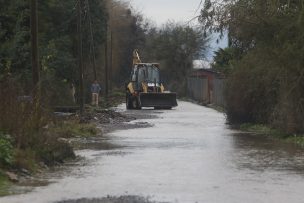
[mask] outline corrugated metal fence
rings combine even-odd
[[[219,78],[215,78],[211,81],[208,82],[208,78],[206,77],[188,77],[187,83],[187,87],[188,97],[200,103],[205,104],[213,104],[217,106],[224,107],[225,107],[224,91],[225,79]]]
[[[206,76],[206,78],[200,77],[189,77],[187,81],[188,81],[187,86],[188,97],[189,97],[194,100],[199,102],[205,104],[209,103],[208,86],[208,80]]]
[[[225,85],[225,79],[219,78],[215,78],[213,81],[213,94],[212,103],[216,105],[216,106],[225,107],[224,91]]]

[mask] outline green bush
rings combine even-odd
[[[13,147],[11,143],[11,137],[0,132],[0,166],[7,166],[12,164],[13,160]]]
[[[208,0],[206,0],[199,19],[205,31],[221,32],[222,33],[229,29],[229,42],[230,48],[227,50],[220,50],[215,57],[215,63],[218,67],[212,66],[225,72],[227,68],[233,68],[229,72],[228,81],[226,86],[227,116],[230,123],[237,124],[249,122],[250,123],[266,125],[284,132],[288,134],[304,134],[304,51],[304,12],[303,1],[259,0],[240,0],[236,1],[232,0],[226,0],[225,3]],[[231,48],[237,51],[237,54],[229,52]]]

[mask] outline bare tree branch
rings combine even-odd
[[[197,13],[200,9],[203,2],[203,0],[201,0],[198,7],[197,8],[194,14],[195,16]]]

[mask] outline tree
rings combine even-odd
[[[177,91],[181,95],[185,95],[186,83],[186,77],[191,70],[193,65],[193,60],[196,59],[204,58],[208,47],[209,38],[204,36],[201,31],[188,26],[181,25],[171,22],[169,22],[160,29],[151,28],[147,33],[146,42],[145,46],[142,48],[143,52],[143,57],[144,61],[155,61],[161,63],[161,67],[163,79],[167,83],[169,84],[169,88]]]
[[[43,92],[47,91],[44,96],[51,95],[52,99],[48,98],[45,101],[50,101],[54,104],[57,103],[59,98],[64,98],[69,90],[69,84],[74,82],[74,85],[78,83],[77,62],[77,48],[75,45],[77,41],[77,28],[76,24],[77,16],[75,4],[74,0],[61,1],[59,0],[40,1],[38,5],[39,27],[39,47],[41,67],[41,81]],[[29,2],[20,0],[6,2],[1,0],[0,3],[0,28],[0,38],[1,42],[0,47],[0,75],[6,73],[10,73],[14,78],[18,78],[18,82],[22,88],[24,93],[28,95],[32,93],[33,88],[31,74],[30,49],[30,6]],[[85,0],[90,3],[82,8],[84,18],[82,19],[84,30],[84,59],[86,70],[85,79],[91,81],[93,73],[92,60],[92,50],[91,48],[94,44],[97,60],[99,79],[103,74],[103,70],[102,45],[105,43],[106,35],[107,14],[105,4],[105,0]],[[91,40],[93,35],[94,41]]]
[[[234,60],[239,59],[239,57],[240,57],[237,49],[230,47],[222,49],[221,47],[219,50],[215,51],[214,61],[212,65],[212,68],[228,76],[233,70],[233,66]]]
[[[1,40],[0,49],[0,74],[8,74],[6,73],[18,74],[20,80],[30,86],[31,82],[31,78],[30,47],[30,31],[29,27],[30,17],[30,10],[29,3],[25,1],[20,0],[14,1],[6,1],[2,0],[0,3],[0,42]]]
[[[112,54],[112,77],[114,84],[119,87],[123,86],[125,82],[129,76],[132,66],[132,62],[133,50],[144,44],[145,38],[145,29],[144,20],[141,14],[135,11],[131,11],[124,3],[116,3],[112,10],[113,14],[113,18],[110,21],[112,22],[111,36]]]
[[[231,75],[228,79],[227,97],[228,119],[233,122],[253,122],[270,124],[287,132],[296,133],[304,133],[304,106],[303,101],[304,97],[303,86],[304,71],[303,68],[304,62],[303,57],[304,23],[303,12],[304,14],[303,1],[289,0],[240,0],[236,1],[230,0],[220,3],[215,1],[207,0],[204,7],[201,12],[200,22],[206,27],[205,31],[211,32],[228,30],[231,47],[238,50],[242,57],[234,57],[234,68]]]

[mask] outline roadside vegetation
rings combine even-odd
[[[74,0],[60,1],[38,1],[38,34],[40,77],[38,84],[33,83],[31,58],[30,5],[28,1],[17,0],[15,1],[0,1],[0,121],[0,194],[8,184],[8,180],[14,181],[21,171],[32,174],[43,168],[60,164],[69,159],[75,158],[73,148],[67,139],[75,137],[87,138],[101,134],[92,120],[86,120],[85,116],[92,118],[95,113],[119,104],[124,101],[124,84],[128,77],[132,66],[132,53],[134,49],[143,45],[146,38],[145,34],[149,27],[142,15],[133,10],[125,2],[110,0],[98,0],[82,1],[81,9],[83,30],[82,35],[84,75],[84,103],[89,104],[91,99],[90,86],[93,80],[97,79],[102,87],[102,99],[99,107],[86,106],[83,118],[78,114],[68,117],[62,117],[54,114],[54,107],[69,106],[79,106],[79,76],[78,67],[79,55],[77,46],[77,7]],[[106,66],[110,70],[106,76],[105,72]]]
[[[15,1],[0,1],[0,104],[0,169],[2,169],[0,176],[6,176],[6,171],[15,171],[25,169],[32,173],[38,170],[41,165],[51,166],[75,157],[72,147],[64,140],[75,136],[86,137],[95,136],[100,133],[94,124],[84,122],[82,118],[77,115],[64,119],[54,115],[53,110],[54,106],[77,106],[79,91],[78,52],[77,45],[77,7],[74,0],[61,1],[59,0],[38,2],[38,33],[40,76],[40,82],[35,86],[32,81],[31,49],[30,44],[30,2],[19,0]],[[118,85],[115,75],[119,75],[121,67],[131,67],[132,52],[140,41],[138,32],[144,32],[140,25],[142,21],[140,15],[132,12],[125,3],[108,0],[83,1],[82,15],[83,33],[83,52],[85,96],[86,103],[90,102],[89,86],[95,78],[101,82],[103,95],[105,95],[105,55],[110,53],[110,48],[106,54],[106,45],[112,45],[111,50],[113,54],[115,63],[107,63],[113,66],[109,75],[108,97],[101,102],[101,108],[107,108],[120,102],[121,93],[117,93],[115,89],[115,81],[118,87],[124,86],[124,81],[121,77]],[[110,43],[109,36],[111,35],[110,29],[115,40]],[[114,13],[122,17],[116,19]],[[128,40],[121,40],[127,36]],[[123,74],[129,74],[129,70]]]
[[[3,196],[8,195],[8,189],[11,184],[8,179],[3,173],[4,172],[0,170],[0,197]]]
[[[236,1],[230,0],[220,3],[218,1],[206,0],[203,8],[201,12],[200,21],[207,32],[220,32],[223,34],[229,31],[229,48],[220,50],[216,52],[214,68],[225,73],[227,77],[226,94],[226,110],[228,121],[232,124],[252,123],[254,127],[257,131],[268,131],[263,126],[269,126],[269,129],[277,129],[269,134],[288,135],[292,135],[290,139],[294,139],[302,143],[302,139],[300,135],[304,135],[304,48],[303,44],[304,36],[304,5],[302,0],[297,1],[265,0],[240,0]]]
[[[296,144],[302,147],[304,147],[304,135],[290,134],[285,133],[282,131],[265,125],[261,124],[243,123],[245,124],[242,124],[238,127],[240,130],[264,136],[268,136],[275,139],[279,139],[285,142]]]

